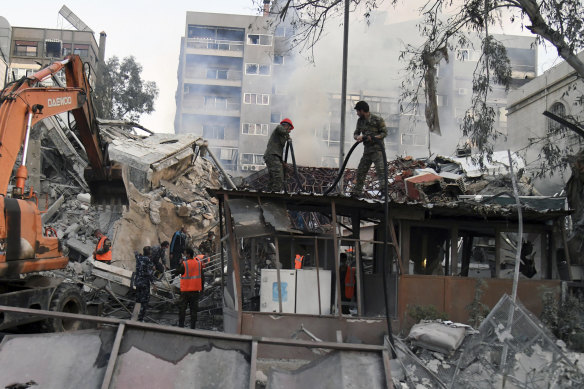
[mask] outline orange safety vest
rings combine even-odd
[[[202,291],[202,280],[201,275],[202,265],[197,258],[187,259],[187,260],[183,262],[185,269],[184,275],[181,275],[180,282],[180,288],[181,292],[194,291]]]
[[[347,269],[345,277],[345,294],[346,298],[351,299],[353,298],[355,289],[355,268],[347,265]]]
[[[106,253],[102,254],[97,254],[96,252],[95,259],[101,261],[106,261],[108,262],[112,260],[112,258],[111,247]],[[96,251],[101,250],[107,238],[106,236],[102,236],[99,241],[96,248]]]
[[[298,254],[297,254],[295,258],[295,269],[302,269],[302,265],[303,259],[304,257]]]

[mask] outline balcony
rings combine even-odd
[[[186,67],[184,77],[185,83],[193,84],[206,85],[228,86],[235,87],[241,87],[243,73],[241,70],[229,69],[220,69],[197,67]]]
[[[196,54],[218,56],[243,57],[244,42],[238,41],[232,41],[197,38],[186,38],[186,45],[187,53],[192,54]]]
[[[213,98],[212,102],[209,97],[201,96],[194,97],[187,97],[183,100],[182,109],[182,113],[187,113],[204,115],[240,117],[240,102],[235,99],[231,99]]]

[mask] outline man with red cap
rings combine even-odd
[[[283,149],[287,141],[290,141],[290,132],[294,127],[290,119],[284,118],[274,130],[270,136],[264,156],[264,160],[268,169],[269,175],[269,190],[274,192],[283,191],[283,181],[284,177],[283,170]]]

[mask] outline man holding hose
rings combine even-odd
[[[280,123],[273,131],[269,139],[264,156],[264,160],[268,169],[269,175],[269,190],[273,192],[278,192],[283,190],[283,180],[284,176],[283,167],[283,149],[287,141],[290,141],[290,132],[294,127],[290,119],[284,118]]]
[[[360,197],[362,194],[365,178],[372,163],[374,163],[377,176],[381,184],[384,178],[384,172],[382,148],[384,147],[384,139],[387,134],[387,129],[383,118],[377,115],[371,114],[369,110],[369,105],[364,101],[358,101],[354,108],[359,118],[354,133],[354,139],[358,142],[363,142],[364,146],[364,151],[358,167],[355,184],[351,192],[351,197]]]

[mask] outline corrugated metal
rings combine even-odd
[[[229,199],[228,203],[232,217],[234,221],[234,229],[235,235],[239,238],[252,237],[270,234],[270,229],[267,228],[262,219],[262,213],[259,205],[257,201],[253,199],[239,199]]]

